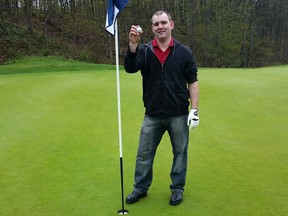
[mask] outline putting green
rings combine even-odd
[[[116,215],[121,206],[121,193],[120,184],[116,84],[115,66],[98,65],[58,59],[33,57],[9,64],[0,66],[0,184],[1,191],[0,202],[0,215],[33,215],[94,215],[105,216]],[[190,132],[189,165],[183,204],[176,207],[169,206],[169,175],[172,158],[169,136],[165,135],[156,155],[154,167],[154,179],[147,198],[142,199],[139,203],[125,206],[129,211],[129,215],[181,215],[194,216],[269,215],[288,215],[288,170],[287,124],[288,88],[287,84],[288,66],[280,66],[252,69],[219,69],[199,68],[200,94],[200,126]],[[141,74],[126,74],[121,66],[121,99],[125,196],[133,190],[133,177],[139,133],[143,117]]]

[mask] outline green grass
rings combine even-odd
[[[119,157],[115,66],[97,65],[51,58],[42,58],[34,57],[6,65],[0,67],[0,215],[49,216],[97,215],[102,216],[117,215],[116,211],[121,208],[121,196],[119,170]],[[169,175],[172,158],[169,137],[165,135],[155,158],[154,179],[148,197],[136,204],[124,206],[130,211],[129,215],[141,216],[148,215],[218,216],[268,215],[283,216],[288,214],[288,170],[287,122],[288,90],[287,82],[288,74],[288,66],[280,66],[254,69],[221,69],[199,68],[200,91],[200,126],[190,132],[189,165],[184,201],[181,205],[172,208],[168,203],[170,194],[169,187],[170,182]],[[138,139],[144,111],[141,99],[141,74],[130,75],[121,70],[121,94],[125,195],[133,190],[133,177]]]

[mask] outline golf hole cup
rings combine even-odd
[[[137,34],[138,33],[141,33],[142,31],[142,29],[139,25],[136,29]]]

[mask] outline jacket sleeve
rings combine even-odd
[[[138,46],[136,52],[137,53],[132,53],[129,48],[129,46],[127,52],[124,59],[124,67],[126,72],[129,73],[135,73],[141,69],[144,64],[144,49],[140,46]]]
[[[185,72],[187,81],[189,82],[187,83],[192,83],[198,81],[197,74],[197,70],[198,72],[197,66],[195,61],[194,56],[191,50],[190,49],[188,57],[189,56],[187,63],[187,66]]]

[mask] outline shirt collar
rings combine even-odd
[[[153,48],[158,47],[159,47],[158,43],[155,37],[152,42],[152,44]],[[171,37],[171,40],[169,44],[169,47],[173,47],[174,45],[174,39],[175,38]]]

